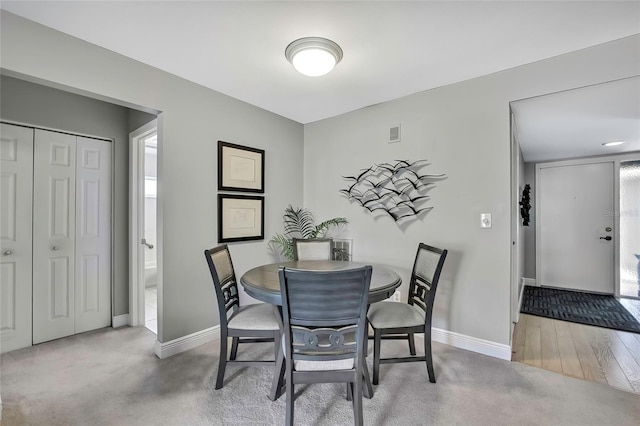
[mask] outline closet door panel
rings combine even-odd
[[[111,325],[111,173],[111,144],[107,141],[78,137],[77,146],[76,218],[77,222],[76,243],[76,333]]]
[[[76,186],[76,136],[60,133],[35,129],[34,160],[33,245],[33,343],[35,344],[75,334],[75,244],[76,212],[75,208]]]
[[[2,123],[0,129],[0,282],[0,349],[4,352],[30,346],[32,341],[32,278],[31,274],[32,264],[32,200],[33,178],[33,129],[19,126]]]

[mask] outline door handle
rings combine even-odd
[[[51,249],[54,251],[58,251],[59,250],[59,246],[54,245]]]
[[[599,238],[607,241],[611,241],[612,239],[612,237],[611,236],[607,236],[605,237],[601,237]]]
[[[154,245],[147,242],[146,239],[143,238],[141,241],[141,245],[142,244],[146,246],[150,249],[153,249],[154,247]]]
[[[8,256],[12,254],[13,254],[12,250],[6,250],[3,252],[3,256]]]

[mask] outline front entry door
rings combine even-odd
[[[539,174],[537,192],[538,214],[538,281],[540,285],[602,293],[613,294],[615,290],[614,265],[614,253],[616,233],[614,227],[614,164],[610,161],[583,164],[561,165],[543,164],[538,167]]]

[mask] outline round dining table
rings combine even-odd
[[[307,260],[303,261],[288,261],[269,264],[256,267],[243,274],[240,281],[246,293],[258,300],[278,306],[282,304],[278,271],[280,267],[311,271],[336,271],[352,269],[362,267],[371,263],[364,263],[348,261],[320,260]],[[390,297],[401,284],[401,278],[397,273],[386,267],[380,265],[372,264],[372,274],[368,300],[369,304],[381,301]]]
[[[386,267],[379,265],[347,261],[319,260],[305,260],[303,261],[287,261],[263,265],[251,269],[242,275],[240,282],[247,294],[260,301],[282,307],[282,302],[278,270],[282,267],[311,271],[337,271],[358,268],[367,265],[373,266],[368,299],[369,304],[379,302],[390,297],[401,284],[401,278],[397,273]],[[276,401],[283,392],[284,382],[282,353],[277,353],[276,358],[276,367],[269,398]],[[373,394],[368,368],[364,367],[364,386],[363,393],[365,397],[371,398]]]

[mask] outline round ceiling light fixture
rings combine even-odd
[[[339,45],[329,39],[318,37],[304,37],[296,40],[289,44],[285,51],[285,56],[292,64],[297,71],[305,75],[314,77],[323,75],[329,73],[343,57],[343,52]]]

